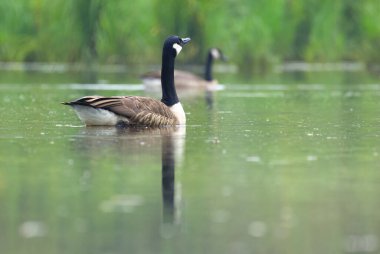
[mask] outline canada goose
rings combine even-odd
[[[210,48],[208,52],[206,62],[205,69],[204,78],[200,77],[196,75],[186,71],[176,70],[174,72],[174,77],[177,88],[193,88],[197,87],[202,88],[206,88],[210,85],[217,84],[217,80],[213,80],[212,69],[213,61],[219,59],[226,61],[226,58],[220,49],[216,48]],[[159,71],[153,71],[142,75],[142,79],[144,84],[146,88],[150,88],[153,89],[159,85],[160,75],[161,75]]]
[[[182,46],[188,43],[192,39],[188,38],[181,38],[177,36],[169,36],[164,43],[162,53],[162,68],[161,75],[162,97],[161,101],[149,97],[131,96],[114,96],[110,97],[94,96],[86,96],[70,102],[64,102],[63,104],[72,106],[76,112],[81,121],[88,125],[140,125],[153,127],[167,125],[181,125],[186,123],[186,117],[182,106],[178,98],[174,82],[174,73],[175,57],[180,53]]]

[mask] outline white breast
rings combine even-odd
[[[107,110],[102,109],[98,109],[86,106],[78,105],[74,105],[72,106],[80,119],[80,120],[87,125],[94,125],[111,126],[116,125],[119,120],[121,120],[120,117],[113,113]]]
[[[170,107],[170,109],[174,114],[178,120],[179,124],[183,125],[186,124],[186,118],[185,113],[182,106],[180,102],[177,103]]]

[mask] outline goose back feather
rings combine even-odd
[[[212,72],[212,68],[214,60],[221,59],[222,61],[226,61],[226,58],[220,49],[216,48],[210,48],[207,55],[204,73],[204,77],[201,77],[190,72],[181,70],[174,70],[174,78],[177,88],[181,89],[194,88],[199,88],[203,89],[218,83],[218,81],[213,78]],[[158,87],[160,83],[161,73],[160,71],[151,71],[140,76],[147,90],[152,90],[156,87]]]
[[[154,127],[166,125],[174,125],[179,124],[177,117],[164,103],[149,97],[131,96],[114,96],[110,97],[92,96],[86,96],[74,101],[63,104],[74,106],[79,117],[86,125],[113,125],[118,124],[151,126]],[[95,114],[102,115],[106,114],[104,110],[113,113],[117,117],[111,121],[104,119],[103,124],[95,124],[102,121],[96,120]],[[92,117],[88,117],[89,112],[93,111]],[[88,107],[92,108],[89,111]],[[85,107],[86,111],[82,108]]]

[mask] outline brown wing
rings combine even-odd
[[[176,87],[180,89],[182,88],[193,87],[204,87],[210,84],[209,83],[201,77],[194,74],[190,72],[179,70],[175,70],[174,73],[174,78]],[[153,72],[149,72],[142,75],[142,79],[160,79],[161,75],[160,71],[151,71]]]
[[[72,102],[66,103],[64,104],[73,105],[78,105],[89,106],[95,108],[99,108],[108,110],[124,118],[128,119],[128,124],[138,125],[153,126],[174,125],[178,123],[175,116],[166,105],[159,101],[148,97],[132,96],[114,96],[110,97],[92,96],[86,96]]]
[[[142,75],[141,76],[142,79],[160,79],[161,77],[161,71],[150,71],[152,72],[148,72]]]
[[[152,126],[173,125],[177,124],[177,119],[170,109],[164,104],[160,101],[150,98],[146,97],[132,96],[124,97],[120,98],[121,105],[113,106],[107,110],[109,110],[117,114],[128,117],[132,123],[140,125]]]
[[[194,74],[190,72],[179,70],[175,70],[174,74],[174,78],[178,80],[179,79],[189,79],[200,82],[204,81],[204,79],[199,76]]]
[[[174,78],[177,79],[190,79],[200,81],[204,81],[204,79],[196,75],[186,71],[179,70],[175,70],[174,73]],[[141,74],[141,78],[161,79],[161,72],[159,71],[150,71],[152,72],[148,72],[142,75]]]
[[[185,71],[175,70],[174,76],[176,87],[185,89],[186,88],[205,88],[210,82],[207,81],[199,76],[196,75],[190,72]]]

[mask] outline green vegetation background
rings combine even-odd
[[[243,67],[265,66],[269,63],[291,60],[299,60],[311,62],[320,62],[350,60],[364,62],[368,64],[380,62],[380,2],[376,0],[260,0],[166,0],[107,1],[97,0],[17,0],[0,2],[0,61],[51,62],[78,62],[95,61],[106,64],[159,63],[160,59],[162,41],[169,33],[192,37],[193,41],[182,60],[191,63],[202,62],[207,48],[213,46],[222,48],[233,62]]]

